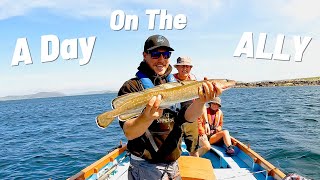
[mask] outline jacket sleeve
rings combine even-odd
[[[121,88],[120,89],[118,93],[118,96],[124,95],[129,93],[142,91],[143,90],[139,83],[139,80],[135,78],[131,79],[125,82]],[[119,120],[119,125],[120,123],[121,128],[123,128],[124,122],[124,121]]]
[[[138,92],[143,90],[141,85],[140,84],[138,79],[134,78],[132,79],[131,79],[125,82],[122,86],[118,92],[118,96],[119,96],[130,93],[134,92]]]

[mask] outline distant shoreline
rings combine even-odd
[[[320,84],[320,77],[313,77],[311,78],[304,78],[288,80],[270,81],[251,82],[250,83],[246,82],[237,82],[235,86],[237,88],[243,88],[262,87],[278,87],[297,86],[319,86]]]
[[[98,94],[117,93],[114,91],[90,91],[92,92],[87,92],[76,94],[66,94],[58,92],[41,92],[33,94],[26,95],[22,95],[10,96],[0,97],[0,102],[3,101],[21,100],[35,99],[48,98],[62,97],[73,96],[74,96],[93,95]]]
[[[301,86],[320,86],[320,77],[310,77],[308,78],[303,78],[287,80],[269,81],[249,82],[237,82],[234,88],[246,88],[267,87],[280,87]],[[103,91],[95,91],[87,92],[76,94],[66,94],[58,92],[41,92],[33,94],[28,95],[24,95],[10,96],[0,97],[0,101],[16,100],[31,99],[41,98],[58,97],[70,96],[83,95],[103,94],[108,93],[118,93],[115,91],[110,91],[107,90]]]
[[[243,85],[242,82],[240,86],[240,84],[236,84],[233,88],[244,88],[242,89],[249,88],[274,88],[289,87],[306,87],[310,86],[311,87],[320,86],[320,84],[318,85],[282,85],[268,86],[250,85]]]

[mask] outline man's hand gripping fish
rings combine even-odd
[[[202,86],[205,81],[208,81],[212,83],[219,84],[223,89],[227,89],[235,85],[236,82],[232,80],[218,79],[208,79],[210,80],[198,81],[193,81],[173,82],[162,84],[149,89],[138,92],[131,93],[120,96],[116,98],[112,101],[113,110],[100,114],[96,119],[97,125],[102,128],[106,128],[118,115],[120,120],[125,121],[140,114],[152,97],[160,95],[162,96],[161,107],[168,107],[173,105],[177,103],[183,102],[194,99],[199,98],[198,88]]]

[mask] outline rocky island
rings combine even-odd
[[[311,77],[309,78],[303,78],[284,80],[272,81],[268,81],[250,82],[237,82],[236,86],[234,87],[243,88],[248,87],[246,88],[255,87],[266,87],[285,86],[313,86],[320,85],[320,77]]]

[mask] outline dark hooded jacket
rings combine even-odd
[[[180,157],[181,153],[181,137],[182,133],[181,126],[186,121],[184,117],[185,112],[187,108],[191,103],[191,101],[181,103],[180,107],[175,109],[174,111],[170,109],[164,109],[163,116],[152,123],[148,129],[150,132],[159,150],[157,151],[153,148],[149,140],[145,134],[137,138],[128,141],[127,147],[130,152],[135,155],[151,162],[157,163],[160,162],[172,162],[176,160]],[[139,65],[138,70],[147,76],[155,86],[162,84],[167,83],[166,77],[171,73],[172,67],[169,65],[164,75],[157,75],[149,66],[146,62],[142,61]],[[141,91],[144,89],[141,82],[138,78],[132,78],[124,83],[118,92],[118,96],[120,96],[129,93]],[[119,121],[122,128],[123,128],[124,121]]]

